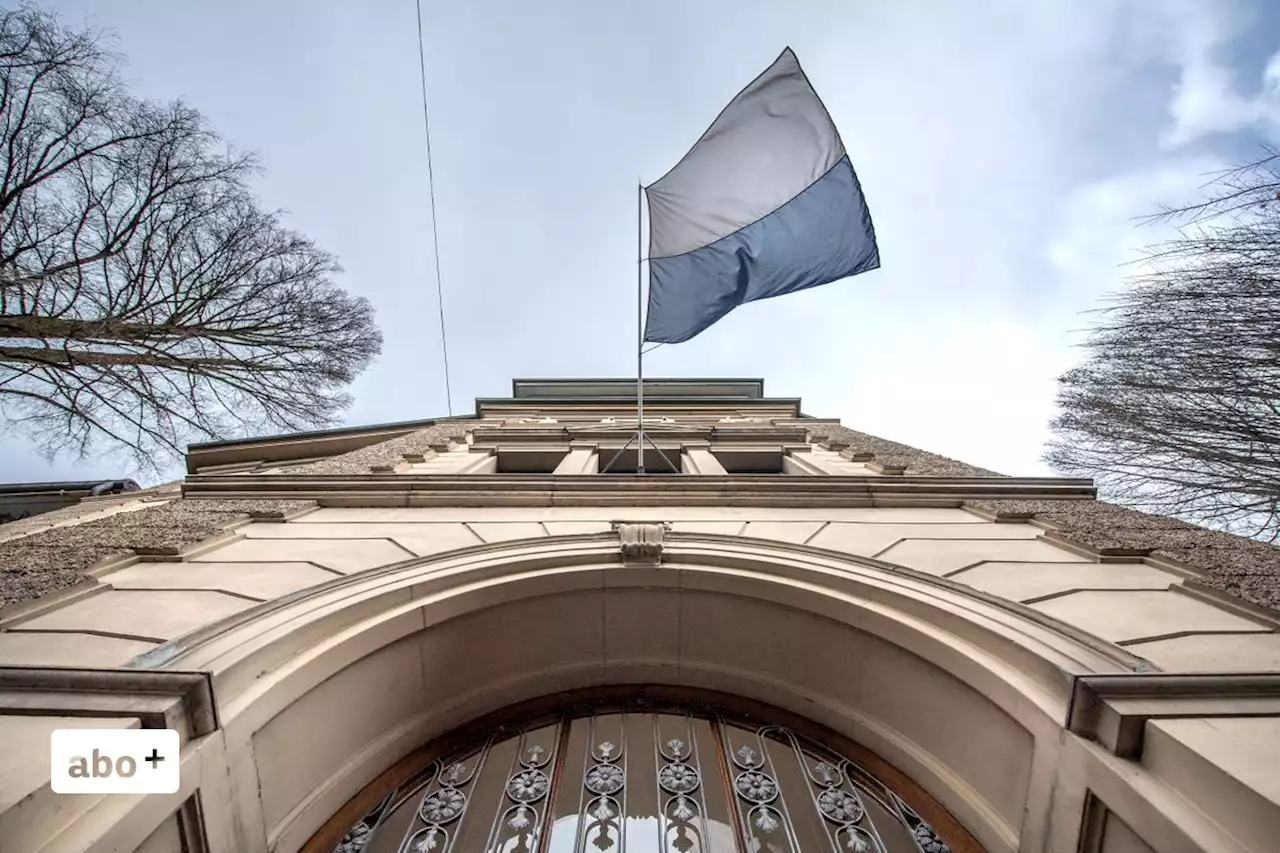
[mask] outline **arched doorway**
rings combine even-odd
[[[785,712],[724,695],[689,689],[623,687],[563,694],[504,710],[428,744],[376,779],[320,830],[303,849],[309,853],[759,853],[967,853],[982,849],[934,800],[877,757],[840,736]]]
[[[354,574],[237,615],[151,652],[137,666],[209,674],[222,733],[201,746],[201,811],[216,850],[331,853],[346,832],[406,778],[440,757],[441,744],[478,720],[490,720],[472,741],[480,744],[498,725],[526,725],[524,704],[572,690],[619,691],[631,696],[694,690],[680,702],[793,729],[866,767],[959,853],[982,849],[964,842],[972,834],[987,850],[1011,853],[1027,845],[1074,850],[1085,793],[1078,774],[1058,785],[1059,762],[1072,742],[1061,737],[1075,674],[1125,671],[1127,655],[1035,613],[919,573],[788,544],[673,533],[658,562],[637,562],[621,553],[618,536],[589,534],[489,545]],[[767,704],[772,711],[720,700],[724,695]],[[848,739],[830,741],[815,726]]]

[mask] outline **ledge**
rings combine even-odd
[[[286,473],[270,475],[195,475],[182,485],[185,498],[280,498],[315,500],[326,506],[505,506],[710,505],[806,507],[957,506],[965,500],[1007,498],[1093,499],[1097,495],[1091,480],[1062,478],[990,478],[826,476],[822,477],[774,476],[678,476],[501,474],[497,475],[302,475]]]
[[[625,442],[633,439],[636,431],[634,418],[613,425],[597,424],[569,424],[552,427],[527,424],[516,426],[477,427],[472,432],[474,444],[562,444],[571,440],[602,442]],[[711,441],[717,444],[793,444],[806,445],[807,429],[800,427],[776,427],[766,424],[698,425],[670,425],[646,423],[645,434],[656,441]]]
[[[171,728],[177,730],[184,741],[215,732],[219,726],[211,679],[207,673],[47,667],[0,667],[0,715],[73,717],[138,718],[143,728]]]
[[[1136,760],[1141,757],[1147,720],[1151,719],[1280,716],[1280,673],[1234,674],[1150,674],[1088,675],[1075,677],[1066,726],[1073,733],[1097,742],[1119,757]]]

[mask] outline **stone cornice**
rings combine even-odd
[[[477,428],[472,431],[472,440],[475,445],[520,444],[562,444],[570,440],[624,443],[632,439],[635,432],[635,423],[633,418],[630,423],[624,421],[615,425],[596,424],[528,425]],[[710,440],[718,445],[759,444],[808,445],[806,429],[792,427],[774,427],[766,425],[734,425],[730,426],[646,424],[646,435],[652,440],[661,442],[700,441]]]
[[[271,475],[197,475],[187,478],[182,489],[186,498],[281,498],[315,500],[329,506],[577,506],[630,505],[859,507],[897,505],[957,505],[965,500],[1034,498],[1091,499],[1097,496],[1092,480],[1063,478],[974,478],[826,476],[656,476],[643,478],[625,475],[427,475],[391,474],[303,476],[283,473]]]
[[[204,736],[218,729],[219,724],[211,677],[206,673],[171,671],[161,672],[132,669],[81,669],[42,666],[28,667],[0,666],[0,715],[72,717],[137,718],[143,728],[167,728],[177,730],[184,741]]]
[[[1068,729],[1076,734],[1096,741],[1119,757],[1136,760],[1142,755],[1147,721],[1160,719],[1271,716],[1280,715],[1280,673],[1209,674],[1089,674],[1075,677],[1067,722]]]

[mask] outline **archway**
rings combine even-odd
[[[245,612],[156,650],[136,665],[211,673],[223,730],[199,760],[227,771],[205,777],[227,786],[206,799],[205,820],[242,849],[297,850],[359,791],[414,749],[487,714],[557,692],[614,685],[711,689],[769,705],[821,725],[881,756],[942,804],[988,851],[1013,852],[1024,838],[1077,832],[1083,791],[1069,795],[1052,787],[1074,673],[1127,670],[1129,655],[1046,617],[924,573],[802,546],[703,534],[671,534],[657,557],[638,554],[616,535],[588,534],[488,545],[352,575]]]

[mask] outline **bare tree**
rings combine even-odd
[[[26,7],[0,13],[0,347],[0,416],[32,437],[48,456],[105,447],[126,448],[145,470],[177,455],[188,441],[218,439],[262,429],[293,430],[332,423],[350,401],[343,389],[381,350],[370,303],[343,291],[331,279],[340,269],[333,257],[282,224],[279,213],[262,210],[247,184],[257,168],[252,157],[230,151],[198,112],[181,103],[157,104],[130,96],[103,33],[71,30],[48,13]]]
[[[1280,154],[1268,149],[1260,160],[1214,176],[1204,200],[1184,208],[1167,209],[1149,219],[1177,224],[1180,236],[1150,248],[1124,290],[1108,298],[1086,340],[1084,363],[1060,377],[1058,414],[1046,458],[1057,470],[1096,477],[1101,493],[1136,508],[1170,515],[1271,541],[1280,536]]]

